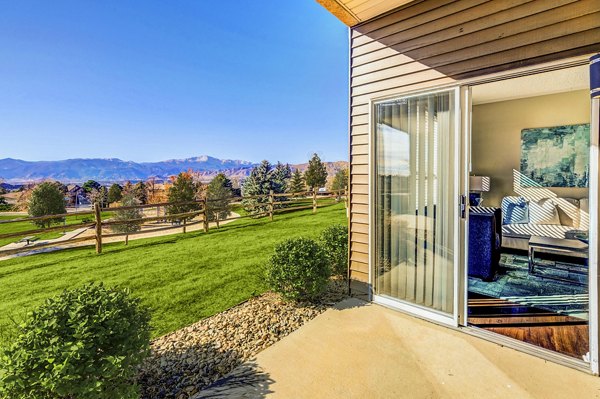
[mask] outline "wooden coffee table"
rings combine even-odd
[[[535,253],[540,252],[587,259],[588,257],[588,244],[576,239],[562,239],[538,236],[531,236],[529,242],[529,262],[528,267],[530,275],[534,273],[535,261]]]

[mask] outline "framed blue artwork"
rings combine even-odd
[[[589,175],[590,124],[577,124],[551,127],[523,129],[521,133],[521,142],[520,183],[522,187],[577,187],[584,188],[588,187]]]

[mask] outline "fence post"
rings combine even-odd
[[[207,203],[206,199],[203,199],[202,201],[203,211],[202,209],[203,221],[203,228],[205,233],[208,233],[209,229],[209,225],[207,215]]]
[[[313,214],[317,212],[317,188],[314,188],[313,191]]]
[[[183,221],[183,232],[185,235],[186,231],[186,228],[187,218],[184,218]]]
[[[273,221],[274,203],[273,190],[270,190],[269,195],[269,217],[271,221]]]
[[[96,222],[95,227],[96,249],[96,253],[99,254],[102,252],[102,222],[101,218],[100,205],[97,203],[94,204],[95,224]]]

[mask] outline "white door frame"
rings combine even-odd
[[[599,257],[598,247],[600,243],[599,225],[600,221],[599,209],[600,193],[600,126],[600,99],[596,98],[591,100],[590,139],[590,165],[589,196],[589,215],[590,219],[589,234],[589,242],[593,244],[589,246],[588,262],[589,272],[589,284],[588,288],[589,302],[589,335],[590,367],[593,374],[599,375],[599,356],[600,346],[599,323],[599,310],[600,308],[598,291],[600,282],[598,263]]]
[[[464,262],[462,258],[463,253],[459,249],[461,240],[464,235],[463,227],[467,224],[459,216],[459,195],[464,192],[465,183],[462,171],[463,166],[464,150],[462,146],[465,141],[462,135],[462,107],[460,85],[406,93],[369,100],[369,107],[369,183],[369,269],[370,299],[375,303],[401,311],[423,319],[454,327],[459,327],[459,316],[462,312],[459,308],[461,303],[459,291],[463,285],[461,279]],[[453,313],[449,314],[403,300],[374,294],[374,278],[373,267],[376,263],[375,258],[375,195],[376,159],[374,148],[375,139],[374,135],[375,117],[374,109],[375,105],[391,101],[428,95],[438,93],[451,93],[454,97],[455,111],[454,109],[455,138],[454,149],[455,153],[454,198],[454,234],[453,307]]]
[[[459,277],[460,283],[459,291],[457,291],[457,297],[459,313],[458,316],[459,325],[463,326],[467,326],[468,306],[468,261],[469,213],[469,178],[471,170],[471,148],[472,106],[471,85],[460,86],[461,104],[462,134],[461,132],[462,144],[461,167],[459,170],[462,180],[461,186],[462,194],[467,197],[465,214],[467,215],[461,222],[463,225],[461,230],[462,236],[461,235],[462,245],[460,247],[461,254],[460,273]]]

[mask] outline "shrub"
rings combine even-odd
[[[273,290],[279,293],[286,299],[301,300],[313,300],[324,291],[330,276],[329,263],[322,248],[316,241],[306,238],[295,238],[286,240],[278,244],[273,255],[270,260],[267,275],[268,282]]]
[[[150,335],[148,310],[140,304],[138,299],[130,297],[128,290],[106,288],[102,285],[88,284],[79,289],[67,290],[58,296],[50,299],[28,316],[28,320],[22,325],[20,333],[11,346],[4,350],[0,358],[0,398],[80,399],[138,398],[138,391],[135,382],[136,369],[148,352]]]
[[[326,228],[321,234],[320,239],[322,245],[330,265],[333,275],[347,277],[348,263],[348,227],[340,224],[336,224]]]

